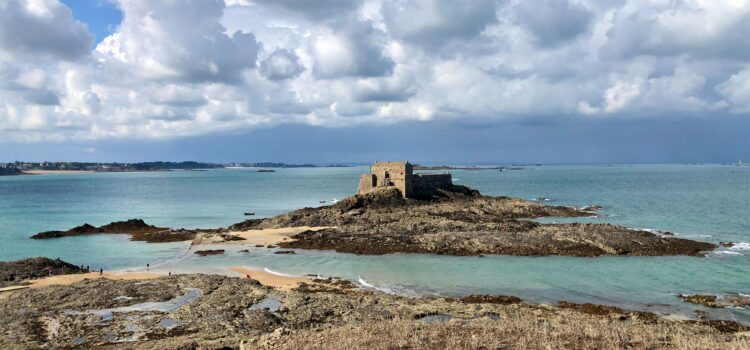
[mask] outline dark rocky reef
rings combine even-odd
[[[193,240],[199,232],[217,231],[215,230],[192,230],[180,229],[172,230],[168,228],[158,227],[147,224],[142,219],[129,219],[131,220],[115,222],[98,227],[88,224],[84,224],[66,231],[49,231],[36,234],[31,237],[33,239],[44,239],[57,238],[86,235],[105,234],[130,234],[133,241],[143,241],[151,243],[177,242]],[[242,238],[235,237],[237,240]]]
[[[729,307],[750,308],[750,296],[739,294],[725,294],[717,295],[695,294],[679,294],[678,297],[686,302],[697,304],[712,308],[725,308]]]
[[[5,287],[18,284],[25,280],[46,277],[50,275],[57,275],[83,273],[89,271],[77,266],[73,265],[58,259],[51,259],[43,257],[38,257],[9,262],[0,262],[0,287]]]
[[[24,172],[20,169],[16,167],[4,167],[0,166],[0,176],[9,176],[20,175],[24,175]]]
[[[543,217],[582,217],[595,215],[595,211],[559,206],[550,206],[514,198],[481,196],[478,192],[463,186],[454,186],[453,190],[441,190],[440,194],[429,200],[404,199],[398,190],[388,188],[346,198],[331,206],[301,209],[271,218],[250,220],[229,227],[237,230],[304,226],[329,228],[315,231],[306,231],[294,236],[294,240],[280,243],[279,247],[290,248],[330,250],[351,253],[375,255],[393,253],[427,253],[453,255],[499,254],[525,256],[541,256],[556,255],[590,257],[605,255],[644,256],[684,255],[701,256],[704,252],[715,248],[714,244],[663,236],[609,224],[543,224],[528,220]]]
[[[224,254],[225,252],[225,250],[221,249],[218,249],[214,250],[203,250],[195,251],[194,254],[201,256],[220,255]]]

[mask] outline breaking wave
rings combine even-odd
[[[416,297],[420,295],[413,290],[400,285],[392,284],[393,285],[379,286],[375,285],[367,281],[360,276],[358,278],[358,282],[362,287],[379,291],[384,293],[389,294],[408,297]]]
[[[271,274],[284,277],[297,277],[297,276],[289,274],[279,272],[271,270],[268,268],[264,268],[264,271],[270,274]]]

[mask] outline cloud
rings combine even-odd
[[[298,58],[294,53],[284,49],[280,49],[275,51],[261,63],[260,69],[262,74],[268,79],[274,81],[278,81],[293,78],[301,73],[304,69]]]
[[[366,77],[385,76],[391,73],[395,65],[394,61],[384,54],[386,39],[383,33],[373,27],[371,22],[352,19],[338,23],[334,27],[322,30],[314,37],[312,45],[312,51],[315,61],[313,72],[316,77],[326,79],[346,77],[351,76]]]
[[[588,9],[579,3],[573,3],[568,0],[553,1],[535,0],[523,0],[512,7],[518,24],[531,32],[535,39],[535,43],[543,47],[558,46],[581,35],[588,29],[592,16]]]
[[[614,10],[610,28],[607,34],[609,39],[605,47],[605,53],[619,57],[631,57],[641,55],[693,55],[697,57],[716,58],[731,57],[741,59],[750,59],[750,44],[747,40],[747,36],[750,31],[750,2],[729,0],[704,1],[700,0],[660,1],[630,0],[623,6]]]
[[[732,112],[735,113],[745,114],[750,113],[750,68],[747,68],[734,74],[726,81],[716,86],[716,90],[730,103]]]
[[[750,115],[750,41],[750,4],[744,1],[570,0],[478,0],[467,3],[443,0],[330,0],[318,1],[288,0],[198,0],[172,1],[120,0],[123,22],[91,52],[92,37],[63,4],[56,1],[0,0],[0,99],[0,140],[24,142],[101,139],[176,138],[280,125],[306,124],[321,127],[371,126],[430,121],[482,126],[516,122],[545,124],[563,117],[570,120],[704,117],[725,114]]]
[[[496,5],[494,0],[480,0],[472,1],[470,5],[465,3],[448,0],[418,0],[416,1],[391,1],[383,4],[383,16],[389,32],[394,37],[422,47],[433,49],[442,47],[454,41],[472,39],[490,24],[496,21]]]
[[[304,0],[254,0],[255,3],[279,8],[314,19],[324,19],[343,15],[358,8],[361,2],[357,0],[318,0],[314,1]]]
[[[179,2],[169,1],[124,0],[119,3],[124,13],[124,20],[114,35],[105,39],[97,48],[100,59],[118,61],[131,67],[134,72],[148,79],[191,82],[236,82],[240,77],[242,71],[256,67],[257,54],[261,47],[252,33],[235,32],[230,35],[225,33],[225,29],[220,22],[223,15],[224,5],[221,1],[188,0]]]
[[[73,60],[80,58],[89,54],[94,38],[83,23],[76,21],[73,17],[71,11],[57,0],[40,1],[32,0],[0,0],[0,59],[34,59],[45,58],[50,59]]]

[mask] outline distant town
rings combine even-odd
[[[217,163],[204,163],[192,161],[174,162],[166,162],[162,161],[154,162],[124,163],[104,163],[82,162],[17,162],[8,163],[0,163],[0,176],[7,175],[19,175],[32,174],[42,172],[133,172],[156,171],[185,170],[203,170],[229,168],[301,168],[324,167],[345,167],[345,165],[331,165],[297,164],[291,164],[275,162],[259,162],[255,163],[235,162],[223,164]]]

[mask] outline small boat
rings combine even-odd
[[[244,215],[247,216],[251,216],[256,214],[253,212],[245,212]]]
[[[327,202],[323,200],[321,201],[318,202],[322,204],[326,203]]]

